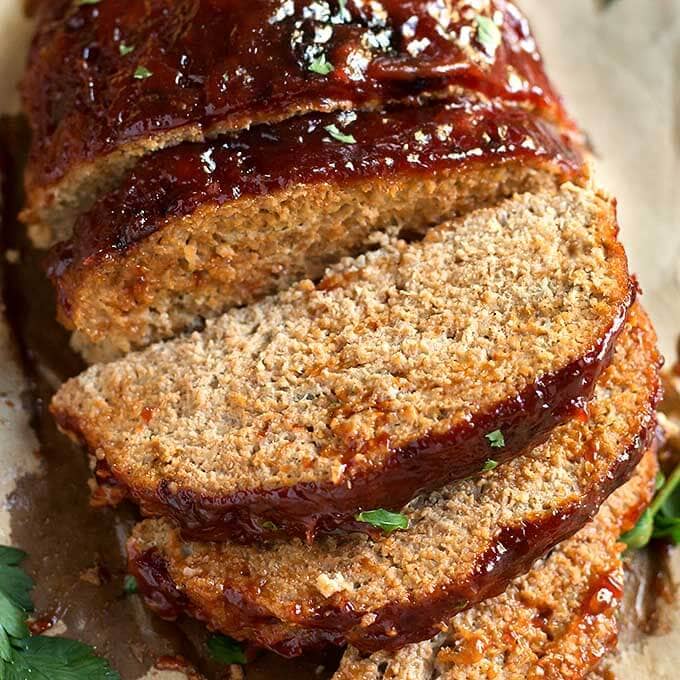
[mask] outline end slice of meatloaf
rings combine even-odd
[[[614,361],[603,376],[585,416],[558,428],[545,444],[479,478],[463,481],[415,499],[402,510],[409,523],[408,529],[374,538],[359,534],[326,537],[311,545],[298,540],[247,546],[233,543],[183,542],[179,530],[167,520],[148,520],[137,527],[129,543],[130,564],[150,605],[170,618],[185,610],[217,630],[291,656],[324,642],[349,643],[362,652],[398,649],[408,644],[432,638],[453,615],[504,591],[513,579],[529,571],[534,561],[584,526],[597,512],[602,502],[630,476],[657,433],[655,408],[659,391],[658,362],[654,334],[642,312],[636,310],[616,349]]]
[[[414,238],[441,221],[524,192],[554,187],[566,180],[584,181],[587,170],[580,152],[551,124],[516,106],[460,99],[449,103],[358,114],[312,114],[273,125],[262,125],[212,143],[181,145],[146,157],[127,175],[120,188],[109,193],[76,222],[73,239],[55,248],[49,272],[56,287],[61,321],[77,331],[76,343],[90,361],[110,358],[200,325],[203,318],[215,316],[230,307],[250,303],[303,278],[319,279],[328,265],[367,250],[375,231],[407,229]]]
[[[571,126],[546,75],[527,21],[514,4],[505,0],[447,0],[434,5],[428,0],[353,2],[318,0],[265,0],[218,2],[211,0],[109,0],[97,3],[56,0],[55,7],[44,14],[32,47],[22,89],[33,140],[26,174],[27,206],[24,217],[37,244],[44,245],[69,237],[73,220],[98,195],[112,187],[139,156],[186,141],[198,141],[258,123],[273,122],[306,112],[382,108],[383,104],[400,101],[417,104],[424,99],[448,97],[463,90],[518,103],[557,123]]]
[[[214,539],[271,533],[272,522],[279,532],[303,536],[356,526],[355,513],[377,507],[398,508],[420,493],[480,472],[489,457],[503,462],[539,443],[591,396],[596,381],[608,361],[633,295],[612,204],[592,191],[566,185],[558,192],[524,195],[430,230],[423,241],[411,244],[389,239],[381,249],[334,267],[318,285],[306,281],[285,292],[220,317],[200,333],[156,345],[110,364],[94,366],[59,389],[51,408],[62,429],[83,440],[98,462],[101,474],[112,478],[150,514],[171,515],[195,537]]]
[[[622,592],[624,575],[621,554],[625,546],[618,540],[622,533],[631,529],[652,498],[657,469],[656,452],[651,449],[642,460],[633,478],[606,502],[592,522],[533,566],[527,575],[514,581],[502,595],[479,604],[452,618],[432,640],[408,646],[396,652],[376,652],[368,657],[352,647],[345,654],[333,680],[514,680],[521,678],[529,680],[568,678],[578,680],[585,678],[616,645],[618,630],[617,618]]]

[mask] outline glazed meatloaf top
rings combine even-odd
[[[386,0],[382,2],[309,0],[162,0],[108,0],[99,3],[60,1],[43,17],[35,37],[23,83],[24,104],[34,135],[26,177],[28,196],[27,222],[56,226],[61,235],[86,197],[111,184],[133,157],[174,144],[314,110],[373,108],[387,101],[415,101],[424,96],[447,96],[462,89],[527,105],[568,124],[559,101],[547,79],[527,21],[514,4],[505,0],[470,2],[466,0]],[[47,241],[56,234],[43,234]]]
[[[167,617],[186,610],[213,628],[240,639],[248,639],[289,656],[324,641],[339,644],[347,641],[363,652],[392,649],[434,637],[442,624],[457,612],[503,592],[510,581],[529,570],[534,560],[585,525],[612,491],[629,478],[645,450],[651,445],[656,432],[655,407],[659,390],[658,365],[654,334],[643,312],[634,309],[628,326],[585,414],[556,430],[545,444],[477,479],[463,481],[416,499],[403,509],[409,527],[375,539],[361,534],[324,538],[311,545],[298,541],[248,546],[231,543],[184,543],[178,531],[168,520],[148,520],[136,528],[129,546],[132,569],[138,576],[149,603]]]
[[[618,628],[617,618],[623,585],[622,544],[619,540],[620,534],[631,529],[653,495],[657,464],[654,450],[650,450],[642,460],[633,478],[607,500],[593,521],[538,562],[527,575],[514,581],[502,595],[480,604],[452,618],[441,633],[431,640],[408,646],[396,652],[378,652],[367,657],[352,647],[346,652],[333,680],[502,680],[558,678],[582,679],[599,664],[603,656],[616,645]]]
[[[387,241],[383,248],[332,269],[317,286],[308,281],[254,305],[229,312],[199,333],[155,346],[110,364],[95,366],[61,387],[51,406],[60,427],[83,440],[99,462],[101,472],[113,477],[149,514],[172,514],[192,536],[221,538],[283,532],[312,538],[315,532],[356,525],[353,518],[359,510],[401,506],[417,494],[480,472],[489,457],[504,462],[540,441],[590,395],[622,325],[632,292],[612,204],[592,191],[566,184],[559,192],[521,196],[430,230],[422,242]]]
[[[307,115],[253,128],[212,142],[184,144],[146,156],[125,176],[120,187],[106,194],[76,221],[73,238],[55,248],[48,271],[57,290],[60,320],[78,331],[77,342],[89,360],[111,357],[196,326],[232,306],[250,303],[303,278],[319,279],[327,265],[367,249],[375,231],[407,229],[413,236],[444,220],[525,191],[536,191],[569,180],[582,182],[588,171],[581,152],[552,124],[517,106],[460,98],[453,101],[370,112]]]

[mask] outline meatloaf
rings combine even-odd
[[[353,647],[347,651],[333,680],[515,680],[563,679],[580,680],[586,677],[616,645],[618,629],[617,619],[623,584],[620,535],[632,528],[653,494],[657,465],[654,451],[650,450],[643,459],[633,478],[607,501],[593,521],[538,562],[527,575],[513,582],[504,594],[480,604],[452,618],[432,640],[408,646],[396,652],[379,652],[366,656]]]
[[[516,106],[463,98],[451,102],[357,114],[310,114],[272,125],[261,125],[211,143],[184,144],[144,157],[124,179],[120,188],[107,194],[76,222],[73,238],[55,249],[49,271],[56,288],[61,322],[77,331],[76,344],[89,361],[108,359],[200,324],[235,305],[250,303],[303,278],[319,279],[327,265],[369,248],[375,231],[406,229],[412,238],[444,220],[525,191],[538,191],[568,180],[583,181],[587,170],[580,153],[553,125]]]
[[[656,435],[655,406],[659,395],[658,358],[653,331],[641,310],[636,309],[586,412],[555,431],[547,443],[476,479],[462,481],[415,499],[401,511],[408,521],[408,527],[376,538],[358,534],[325,537],[311,545],[298,540],[255,544],[184,542],[177,528],[167,520],[147,520],[136,528],[129,543],[130,567],[137,577],[148,602],[159,614],[171,618],[186,610],[212,628],[292,657],[320,643],[351,644],[363,652],[394,650],[439,634],[441,622],[477,603],[502,593],[514,578],[529,571],[533,562],[588,523],[604,500],[629,477]]]
[[[198,141],[260,122],[273,122],[304,112],[379,108],[385,103],[398,101],[416,104],[426,98],[446,97],[464,91],[514,102],[568,128],[573,128],[548,80],[527,21],[514,4],[505,0],[380,1],[264,0],[216,2],[212,0],[107,0],[103,3],[56,0],[41,16],[22,86],[23,98],[33,137],[26,177],[27,205],[24,216],[38,245],[68,238],[74,217],[115,184],[139,156],[185,141]]]
[[[586,189],[565,185],[558,193],[526,194],[430,230],[423,241],[411,243],[387,238],[383,247],[330,270],[317,286],[308,280],[283,293],[225,314],[200,333],[156,345],[112,363],[94,366],[59,389],[51,408],[63,430],[81,439],[98,461],[99,472],[133,497],[148,514],[173,516],[192,537],[218,539],[286,533],[306,537],[340,528],[356,529],[355,513],[377,507],[398,508],[420,493],[480,472],[490,457],[502,463],[542,441],[588,399],[614,345],[633,295],[611,202]]]

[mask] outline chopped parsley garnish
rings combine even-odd
[[[499,464],[498,462],[492,459],[488,459],[485,463],[483,467],[483,472],[487,472],[492,470],[496,468]]]
[[[134,79],[144,79],[148,78],[153,75],[150,70],[143,66],[138,66],[134,73]]]
[[[119,43],[119,52],[121,56],[124,56],[129,54],[134,51],[135,47],[134,46],[130,46],[124,43],[124,42],[120,42],[122,43]]]
[[[395,513],[382,509],[360,512],[355,518],[359,522],[367,523],[371,525],[379,528],[388,533],[398,530],[405,530],[409,528],[409,521],[408,517],[400,513]]]
[[[353,135],[344,133],[339,130],[335,124],[330,125],[323,127],[330,135],[334,139],[339,142],[349,144],[353,144],[357,142]]]
[[[504,436],[501,430],[496,430],[486,435],[486,439],[489,441],[491,448],[501,448],[505,447],[505,441]]]
[[[493,57],[497,49],[501,42],[502,37],[499,28],[491,18],[481,15],[477,15],[475,19],[477,27],[477,39],[484,49],[488,56]]]
[[[327,61],[325,54],[321,54],[321,55],[313,60],[309,65],[308,70],[321,75],[327,75],[334,70],[334,65]]]
[[[279,527],[273,522],[269,520],[266,520],[261,523],[261,527],[264,529],[271,531],[278,531]]]
[[[339,10],[336,16],[332,18],[333,23],[340,23],[351,22],[352,18],[351,14],[347,8],[347,0],[338,0],[338,4]]]
[[[649,508],[642,515],[635,528],[621,536],[621,540],[632,549],[639,549],[644,547],[654,538],[669,540],[675,544],[680,544],[680,465],[678,465],[670,476],[666,479],[661,475],[657,481],[657,493]]]
[[[120,680],[119,674],[111,669],[107,661],[96,655],[91,647],[80,642],[58,637],[36,636],[31,637],[26,622],[26,614],[34,609],[30,594],[33,585],[32,580],[19,566],[26,554],[15,548],[0,546],[0,677],[4,680],[26,680],[30,678],[50,680]]]
[[[77,6],[92,5],[97,4],[102,0],[76,0],[75,5]]]
[[[231,638],[223,635],[212,635],[208,640],[207,645],[213,659],[220,663],[227,665],[232,664],[237,664],[242,665],[248,663],[245,654],[240,644]]]
[[[127,574],[124,579],[124,584],[123,589],[126,594],[134,594],[138,592],[138,583],[135,577],[131,574]]]

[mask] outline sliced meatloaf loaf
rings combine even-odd
[[[616,349],[614,361],[603,376],[586,413],[555,431],[547,443],[477,479],[459,482],[416,499],[403,509],[409,528],[376,538],[359,534],[327,537],[309,545],[299,540],[247,546],[241,544],[183,542],[178,530],[167,520],[147,520],[135,529],[129,545],[130,562],[150,605],[168,617],[185,610],[220,631],[292,656],[323,642],[341,644],[346,641],[362,651],[392,650],[433,637],[454,614],[504,591],[510,581],[529,570],[533,562],[588,523],[608,495],[627,479],[655,437],[655,406],[659,391],[658,362],[653,331],[640,311],[635,312]]]
[[[25,218],[36,241],[43,245],[68,237],[74,217],[105,189],[114,185],[137,156],[185,141],[192,141],[305,112],[376,108],[391,100],[418,103],[422,98],[447,96],[464,90],[512,101],[569,126],[560,103],[544,73],[542,62],[527,22],[514,4],[505,0],[414,0],[350,1],[304,0],[183,0],[80,2],[57,0],[40,21],[23,83],[23,97],[33,136],[26,179],[28,200]]]
[[[282,532],[305,536],[353,525],[357,510],[401,506],[423,491],[480,472],[489,457],[503,462],[540,442],[592,394],[593,386],[608,359],[633,295],[611,203],[591,191],[566,184],[558,193],[526,194],[430,230],[421,243],[387,240],[382,248],[330,270],[317,286],[308,280],[285,292],[223,315],[200,333],[156,345],[111,364],[95,366],[61,388],[51,406],[61,428],[83,440],[99,462],[99,471],[128,491],[147,513],[173,516],[195,537],[221,538]]]
[[[496,103],[460,99],[444,104],[359,114],[311,114],[272,125],[262,125],[212,143],[182,145],[145,157],[124,180],[120,189],[109,193],[76,222],[74,239],[57,247],[49,270],[58,292],[60,319],[77,332],[77,344],[90,360],[108,358],[176,334],[234,306],[251,302],[305,277],[317,279],[330,263],[365,250],[376,230],[407,228],[413,237],[446,219],[524,191],[535,191],[564,181],[582,179],[586,172],[582,157],[554,126],[519,108]]]
[[[347,651],[333,680],[514,680],[563,679],[580,680],[586,676],[617,643],[617,615],[623,582],[620,535],[631,528],[653,495],[657,464],[654,450],[647,453],[632,479],[609,499],[592,522],[537,563],[527,575],[513,582],[504,594],[480,604],[452,618],[438,635],[430,641],[408,646],[396,652],[379,652],[367,657],[353,647]]]

